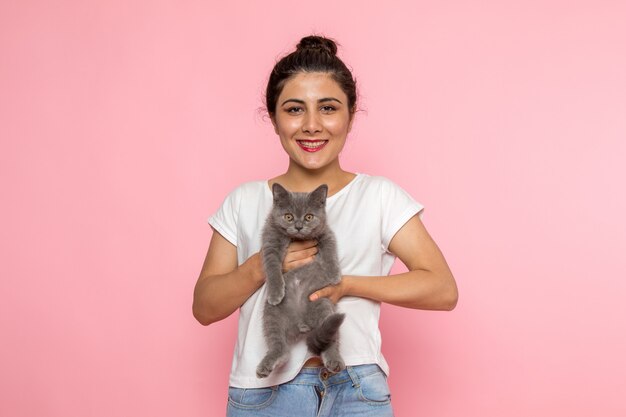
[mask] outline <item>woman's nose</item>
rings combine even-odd
[[[306,132],[310,134],[321,131],[322,129],[321,123],[317,114],[311,113],[307,113],[304,118],[302,128],[303,132]]]

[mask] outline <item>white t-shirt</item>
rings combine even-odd
[[[407,192],[385,177],[358,173],[356,177],[338,192],[327,198],[326,207],[328,223],[336,235],[339,261],[343,275],[368,276],[388,276],[396,257],[387,248],[395,233],[416,213],[422,218],[423,206],[412,198]],[[237,338],[228,385],[244,388],[256,388],[281,384],[294,378],[302,366],[312,355],[308,351],[304,339],[291,346],[291,358],[284,366],[277,368],[266,378],[256,378],[256,368],[267,350],[262,331],[263,306],[266,301],[266,286],[262,285],[240,308]],[[260,251],[262,229],[273,202],[272,193],[267,180],[245,182],[229,193],[216,213],[209,217],[208,223],[237,248],[238,265],[242,264],[253,254]],[[340,351],[346,365],[377,363],[388,376],[389,367],[381,351],[381,336],[378,326],[381,303],[365,298],[345,296],[337,304],[337,311],[347,313],[339,331]]]

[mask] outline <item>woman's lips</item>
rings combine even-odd
[[[328,142],[328,140],[297,140],[298,145],[304,150],[308,152],[316,152],[324,148],[324,147]]]

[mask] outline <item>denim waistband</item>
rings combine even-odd
[[[340,372],[335,374],[330,374],[323,366],[302,368],[298,374],[290,381],[285,384],[316,385],[323,384],[327,386],[344,383],[351,381],[353,386],[359,386],[361,377],[362,378],[377,372],[382,372],[382,369],[376,364],[364,364],[362,365],[348,366]]]

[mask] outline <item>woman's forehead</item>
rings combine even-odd
[[[304,100],[311,100],[316,101],[322,98],[333,97],[339,99],[342,103],[346,103],[346,95],[338,84],[329,73],[322,73],[318,72],[312,73],[301,72],[290,78],[285,84],[279,98],[279,103],[289,98],[298,98]]]

